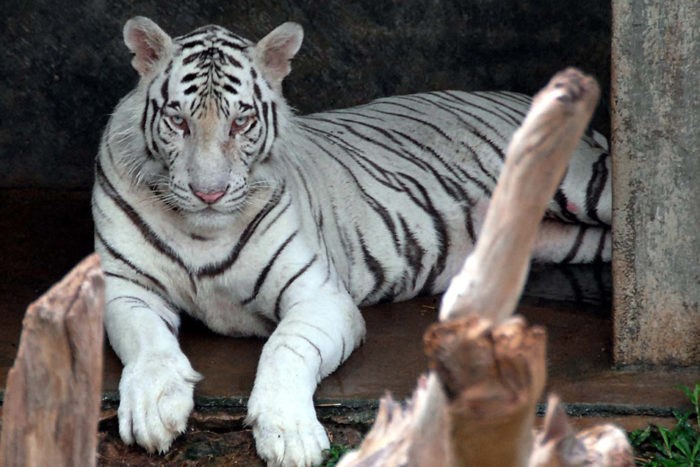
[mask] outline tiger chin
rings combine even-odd
[[[509,92],[468,93],[448,91],[384,98],[360,107],[302,116],[292,114],[282,94],[282,83],[303,40],[302,27],[285,22],[256,43],[217,26],[207,26],[173,39],[148,18],[135,17],[124,26],[124,42],[133,54],[132,64],[140,78],[137,87],[119,102],[104,132],[96,162],[93,201],[96,249],[101,257],[106,280],[105,325],[110,343],[124,365],[120,383],[119,430],[124,443],[137,443],[149,451],[167,452],[174,438],[184,430],[193,405],[194,385],[201,379],[179,347],[177,335],[181,314],[191,314],[217,333],[266,337],[249,403],[247,421],[252,427],[258,453],[269,465],[306,466],[319,464],[330,441],[315,415],[313,396],[317,383],[344,362],[365,337],[365,324],[357,306],[443,292],[473,246],[501,168],[508,141],[529,107],[529,97]],[[582,139],[559,190],[549,206],[533,256],[539,261],[570,262],[608,261],[610,256],[610,163],[606,148],[597,134]]]

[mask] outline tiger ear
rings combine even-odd
[[[303,29],[299,24],[292,22],[286,22],[276,28],[257,43],[255,47],[255,54],[257,63],[261,70],[264,76],[272,86],[278,90],[280,89],[282,80],[291,72],[291,60],[296,54],[300,48],[303,40]]]
[[[133,54],[132,65],[138,72],[143,77],[150,75],[161,60],[170,53],[172,46],[172,41],[169,35],[164,32],[158,25],[151,20],[145,17],[138,16],[128,20],[125,25],[123,31],[124,42]]]

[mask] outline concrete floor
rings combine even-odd
[[[607,267],[571,267],[567,268],[538,268],[533,273],[519,310],[530,322],[545,325],[549,335],[549,389],[560,395],[580,425],[587,425],[604,417],[632,429],[671,415],[671,409],[687,407],[684,397],[675,387],[679,384],[692,385],[700,380],[700,368],[653,370],[636,369],[614,370],[610,359],[612,338],[610,307],[610,273]],[[26,306],[92,250],[92,227],[89,215],[89,194],[81,192],[0,190],[0,257],[6,272],[0,284],[0,388],[4,387],[6,375],[14,359],[21,329],[21,320]],[[427,367],[422,352],[422,333],[436,318],[437,297],[424,297],[407,302],[365,309],[368,332],[366,343],[335,373],[323,381],[316,394],[320,409],[371,409],[387,390],[400,398],[411,393],[417,376]],[[182,346],[194,366],[206,378],[196,387],[198,409],[243,410],[252,384],[257,360],[263,341],[258,339],[232,339],[213,334],[194,321],[185,321],[181,335]],[[106,408],[116,404],[120,362],[108,347],[105,352],[104,392]]]

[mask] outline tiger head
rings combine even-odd
[[[284,23],[257,43],[253,43],[219,26],[205,26],[183,36],[172,38],[152,21],[143,17],[134,17],[124,26],[124,41],[134,55],[132,64],[141,77],[137,90],[143,112],[138,118],[144,147],[138,176],[160,195],[161,199],[188,219],[201,222],[228,218],[240,210],[256,186],[252,171],[268,156],[288,112],[281,90],[282,81],[291,70],[290,62],[301,46],[303,31],[297,23]]]

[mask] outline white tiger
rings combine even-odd
[[[136,442],[150,451],[166,451],[182,430],[193,407],[193,387],[200,378],[178,346],[179,314],[188,313],[222,334],[267,336],[247,410],[260,456],[271,465],[317,465],[329,443],[323,427],[316,419],[312,397],[318,382],[338,367],[362,341],[366,329],[358,306],[443,291],[473,246],[500,169],[509,138],[528,108],[529,98],[511,92],[437,92],[381,99],[363,106],[301,117],[293,115],[282,96],[281,85],[302,42],[301,26],[285,22],[256,44],[215,25],[172,39],[148,18],[136,17],[126,23],[123,34],[141,81],[118,105],[103,135],[97,160],[93,204],[97,247],[106,276],[106,327],[111,344],[124,365],[120,386],[119,427],[124,442]],[[607,261],[610,255],[610,193],[608,152],[591,138],[585,136],[551,205],[535,253],[536,260],[559,262]]]

